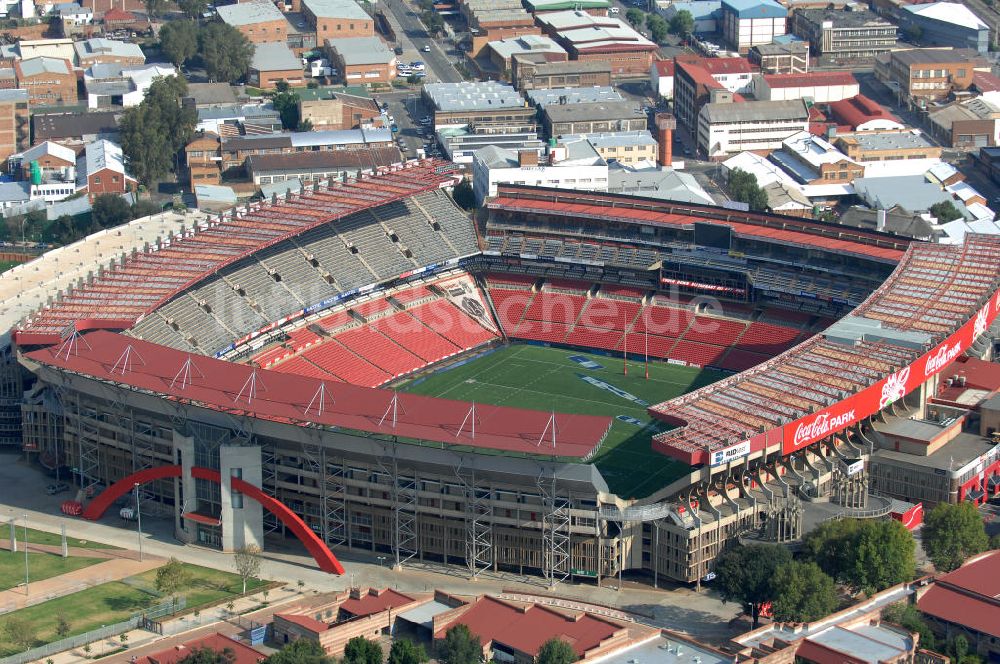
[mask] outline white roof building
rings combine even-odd
[[[517,152],[490,145],[475,152],[473,158],[473,188],[477,202],[481,204],[486,197],[496,195],[498,183],[513,183],[537,186],[595,191],[607,191],[609,171],[607,164],[586,140],[580,139],[550,148],[550,154],[540,158],[535,151]]]

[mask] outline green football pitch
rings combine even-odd
[[[650,362],[649,380],[645,378],[644,363],[640,358],[628,362],[628,376],[623,375],[623,358],[534,345],[515,344],[506,346],[464,363],[445,368],[402,385],[401,391],[446,398],[522,408],[580,414],[605,415],[614,418],[611,429],[593,461],[614,493],[624,498],[642,498],[669,484],[688,470],[687,466],[651,450],[651,435],[671,428],[648,417],[645,406],[684,394],[722,378],[724,373],[658,362]]]

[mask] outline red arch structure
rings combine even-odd
[[[321,570],[338,575],[344,574],[344,568],[327,546],[302,519],[283,503],[265,493],[260,488],[234,477],[230,479],[232,488],[255,500],[274,515],[297,536],[312,556]],[[109,507],[119,498],[132,490],[135,484],[142,484],[161,479],[182,477],[182,468],[177,464],[141,470],[127,476],[111,485],[92,500],[82,514],[83,518],[90,520],[100,519]],[[192,477],[221,484],[221,477],[219,471],[201,467],[191,467]]]

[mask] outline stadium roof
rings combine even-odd
[[[847,428],[878,411],[946,367],[986,330],[1000,303],[995,300],[1000,278],[996,267],[1000,258],[1000,236],[970,235],[960,245],[913,244],[885,283],[850,315],[819,335],[750,371],[723,380],[683,396],[651,407],[650,414],[681,427],[654,437],[654,449],[692,463],[707,463],[710,453],[746,443],[752,453],[778,444],[786,454]]]
[[[487,208],[571,217],[582,220],[622,222],[660,226],[689,227],[696,221],[721,224],[731,227],[737,236],[805,248],[822,249],[892,263],[901,259],[910,240],[807,220],[770,215],[742,213],[706,206],[676,205],[668,202],[576,191],[568,192],[539,187],[521,187],[501,183],[496,197],[486,203]]]
[[[130,327],[141,317],[180,292],[220,269],[255,252],[310,229],[356,212],[437,188],[453,180],[451,163],[427,160],[374,176],[334,183],[328,188],[273,205],[269,203],[254,204],[229,215],[215,218],[212,224],[200,223],[197,232],[166,242],[162,248],[136,254],[94,280],[64,295],[61,300],[38,311],[23,322],[16,334],[20,345],[56,344],[69,325],[81,330],[100,328],[122,329]]]
[[[599,446],[611,425],[611,418],[586,415],[575,415],[475,404],[475,434],[464,423],[472,408],[470,403],[352,385],[252,367],[206,357],[192,357],[190,353],[99,329],[82,336],[71,345],[55,345],[28,353],[28,357],[40,363],[104,381],[112,382],[198,407],[298,426],[324,426],[419,442],[429,442],[525,455],[582,459],[589,456]],[[545,433],[551,430],[551,418],[555,418],[557,435],[554,446]],[[189,360],[189,380],[177,379]],[[326,400],[322,410],[317,406],[321,398]],[[247,387],[253,377],[254,389]]]

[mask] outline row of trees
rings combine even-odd
[[[676,35],[684,39],[688,38],[693,32],[695,24],[693,16],[688,10],[680,10],[673,15],[669,22],[657,13],[653,12],[649,13],[645,12],[640,9],[634,7],[626,10],[626,20],[636,28],[645,27],[649,32],[651,39],[658,43],[662,42],[668,33]]]
[[[228,24],[216,22],[200,24],[192,20],[181,20],[167,22],[159,31],[160,45],[163,52],[175,66],[179,67],[197,61],[203,66],[210,81],[224,81],[235,83],[244,79],[249,69],[254,51],[253,46],[242,32]]]

